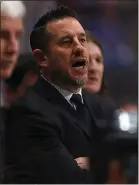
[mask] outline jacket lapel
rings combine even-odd
[[[91,138],[92,136],[92,135],[89,129],[88,130],[88,125],[84,122],[80,114],[79,116],[76,111],[70,104],[63,96],[59,91],[48,82],[42,78],[40,78],[40,79],[36,85],[35,89],[36,89],[40,96],[46,97],[44,98],[46,99],[53,104],[57,110],[60,114],[63,109],[63,114],[67,113],[68,116],[69,114],[69,118],[73,120],[73,124],[75,124],[79,127],[80,127],[87,137]],[[89,114],[90,116],[92,121],[92,125],[94,124],[93,122],[95,121],[92,115],[92,113],[90,113],[88,101],[85,96],[84,94],[83,97],[86,108],[89,110]]]
[[[91,119],[92,133],[91,132],[93,139],[94,137],[94,140],[97,135],[97,123],[98,121],[94,113],[95,106],[95,102],[96,100],[95,95],[89,93],[85,91],[84,90],[82,94],[83,94],[84,103],[86,107],[86,109],[87,109]]]

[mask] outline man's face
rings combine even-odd
[[[89,64],[88,77],[88,81],[86,85],[85,84],[85,88],[89,91],[93,93],[98,93],[100,91],[102,83],[103,74],[104,70],[103,57],[101,49],[94,43],[90,42],[88,42],[89,59]]]
[[[62,19],[57,21],[53,21],[48,24],[47,27],[48,32],[52,33],[52,38],[49,44],[49,52],[47,56],[48,58],[48,67],[49,79],[53,82],[60,86],[64,88],[71,88],[67,90],[71,90],[73,86],[74,87],[80,87],[84,85],[86,83],[88,74],[88,60],[89,56],[88,54],[86,38],[85,31],[77,20],[73,18],[64,18]]]
[[[20,43],[21,37],[23,33],[23,22],[21,19],[17,18],[13,18],[13,19],[3,14],[1,14],[1,18],[0,33],[0,78],[8,78],[11,76],[16,64],[19,54],[20,47]]]

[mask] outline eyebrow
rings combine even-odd
[[[68,34],[64,36],[59,39],[63,39],[62,40],[67,38],[71,38],[71,35]]]
[[[62,37],[60,38],[63,39],[70,37],[73,37],[69,34],[67,34]],[[86,34],[84,33],[80,33],[79,36],[86,37]]]
[[[85,37],[86,37],[86,34],[85,33],[81,33],[78,35]]]

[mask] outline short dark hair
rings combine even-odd
[[[58,6],[54,9],[52,9],[47,12],[41,17],[39,19],[35,25],[32,32],[31,31],[30,40],[30,45],[32,50],[37,49],[41,49],[42,51],[46,48],[47,49],[48,44],[51,38],[51,34],[46,30],[46,26],[49,22],[67,17],[72,17],[78,20],[78,17],[75,11],[66,6],[62,5],[56,5]]]
[[[95,35],[96,34],[92,34],[94,33],[88,30],[85,30],[87,42],[92,42],[97,45],[100,49],[103,54],[103,50],[101,44],[98,39]]]

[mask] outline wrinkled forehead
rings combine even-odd
[[[24,30],[23,19],[19,18],[12,18],[8,16],[7,15],[2,13],[0,17],[1,18],[0,25],[0,29],[10,29],[10,30],[14,29],[18,29],[23,31]]]
[[[53,21],[52,20],[49,24],[48,22],[47,28],[48,32],[49,32],[53,35],[56,36],[62,36],[67,34],[68,36],[68,34],[71,35],[75,35],[84,34],[85,36],[85,32],[82,26],[79,22],[79,21],[73,18],[69,17],[61,19]]]

